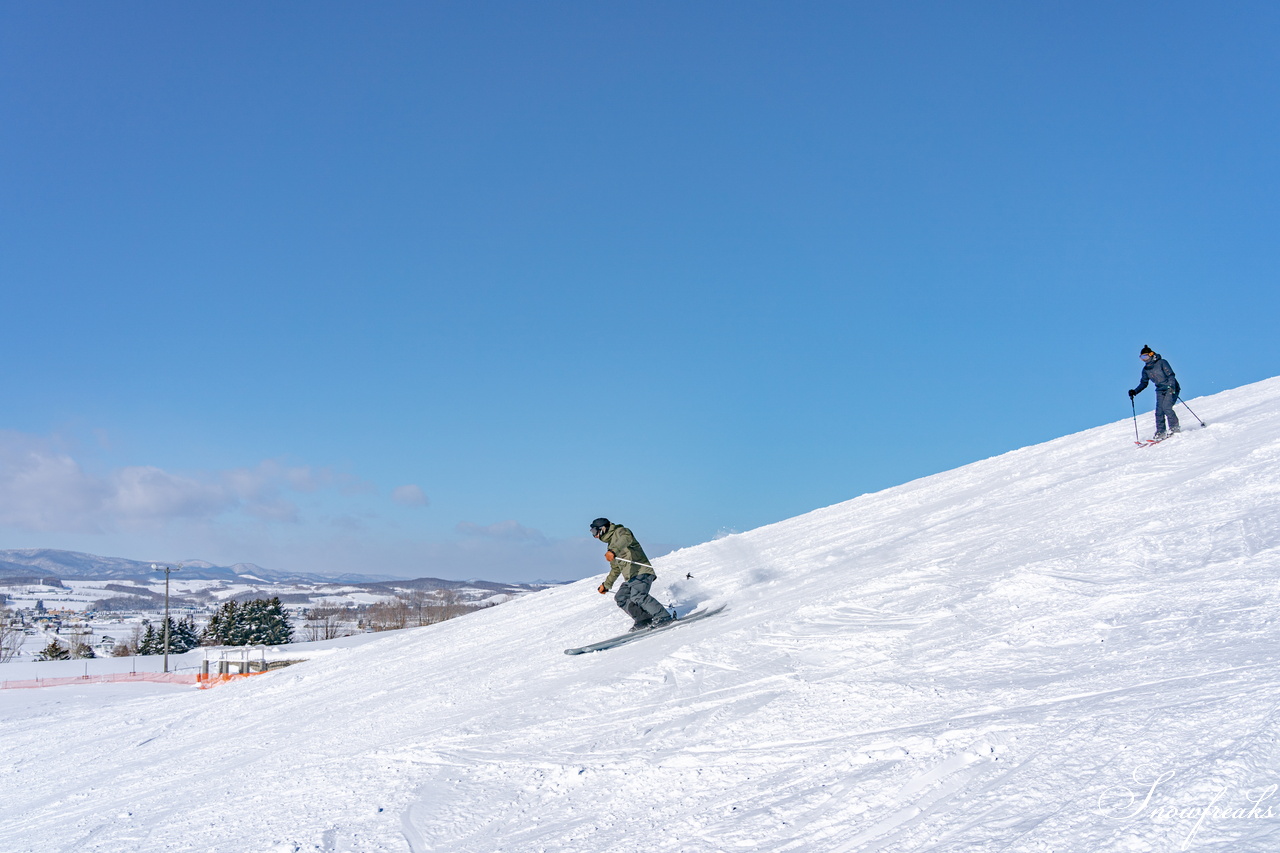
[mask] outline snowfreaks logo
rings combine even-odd
[[[1133,771],[1134,788],[1124,785],[1108,788],[1099,796],[1097,813],[1120,822],[1150,821],[1155,824],[1174,825],[1187,827],[1179,849],[1187,849],[1206,823],[1223,820],[1267,820],[1280,818],[1280,802],[1273,802],[1280,787],[1275,785],[1253,791],[1232,792],[1228,786],[1206,786],[1194,793],[1173,794],[1163,787],[1175,777],[1175,771],[1156,772],[1149,766],[1141,766]]]

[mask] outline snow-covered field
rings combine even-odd
[[[431,627],[387,634],[294,667],[207,691],[124,684],[1,692],[0,849],[7,851],[581,851],[1068,851],[1280,851],[1280,378],[1190,402],[1209,423],[1152,448],[1135,449],[1128,419],[666,556],[656,590],[684,611],[725,603],[724,614],[600,654],[569,658],[562,649],[618,633],[626,621],[590,578]],[[619,519],[647,537],[642,519]]]
[[[397,580],[363,586],[292,582],[285,583],[228,581],[224,579],[186,578],[171,581],[172,617],[177,621],[190,616],[201,629],[215,610],[227,600],[280,597],[290,611],[296,639],[324,634],[306,615],[314,606],[331,605],[349,610],[331,630],[347,633],[362,630],[360,607],[402,601],[410,609],[404,620],[440,621],[438,612],[432,618],[430,605],[448,609],[453,601],[467,608],[499,605],[542,585],[498,584],[482,581]],[[147,623],[163,625],[165,583],[163,579],[83,578],[55,579],[56,587],[42,582],[0,576],[0,599],[11,612],[20,612],[26,621],[14,661],[32,661],[54,640],[65,644],[76,635],[99,656],[110,656],[120,641],[137,647]],[[97,609],[94,603],[105,599],[128,602],[125,609]],[[19,678],[8,664],[0,669],[0,681]],[[44,550],[37,553],[65,554],[109,563],[113,559]],[[110,671],[122,671],[118,665],[107,665]],[[0,552],[11,555],[26,552]]]
[[[377,633],[361,633],[325,641],[299,642],[284,645],[232,647],[224,646],[202,647],[183,653],[169,654],[169,672],[195,675],[201,672],[205,661],[211,662],[211,671],[217,671],[213,664],[220,660],[264,660],[268,662],[324,659],[381,639]],[[41,661],[28,658],[9,662],[0,667],[0,689],[11,683],[37,680],[64,680],[68,678],[94,679],[114,674],[163,672],[164,660],[163,655],[132,655],[125,657],[100,657],[88,659]],[[0,695],[0,718],[20,699],[12,695]],[[93,700],[97,695],[92,691],[77,694]]]

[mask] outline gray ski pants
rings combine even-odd
[[[665,621],[670,615],[666,608],[649,594],[650,587],[657,577],[652,574],[643,574],[621,583],[615,594],[615,603],[631,616],[636,623],[641,624],[651,621]]]
[[[1179,422],[1174,410],[1178,397],[1178,392],[1171,389],[1164,391],[1157,390],[1156,395],[1155,424],[1157,432],[1169,432],[1179,428]]]

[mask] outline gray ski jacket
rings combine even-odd
[[[1144,365],[1139,385],[1134,389],[1134,394],[1139,393],[1145,389],[1149,382],[1154,385],[1157,392],[1163,393],[1169,391],[1180,392],[1180,387],[1173,370],[1167,361],[1157,353],[1153,353],[1150,361]]]
[[[614,582],[621,575],[624,580],[631,580],[638,575],[645,574],[656,576],[656,572],[649,564],[649,559],[629,529],[617,524],[612,524],[599,538],[607,544],[615,556],[603,585],[606,590],[611,590]]]

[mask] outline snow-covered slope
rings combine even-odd
[[[0,710],[7,769],[0,779],[0,849],[44,851],[698,851],[1276,851],[1280,845],[1280,459],[1280,378],[1190,402],[1211,423],[1151,448],[1135,449],[1128,419],[663,557],[658,592],[685,611],[725,603],[724,614],[600,654],[569,658],[563,648],[620,632],[626,622],[590,579],[426,629],[401,632],[314,662],[209,691],[85,701],[86,689],[36,713]],[[620,519],[649,537],[641,519]]]

